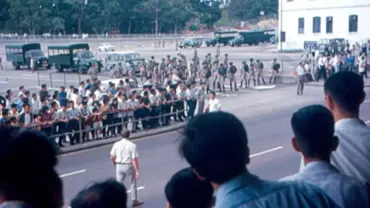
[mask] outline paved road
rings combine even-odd
[[[295,87],[291,86],[285,86],[275,90],[254,92],[229,100],[221,100],[225,110],[234,113],[242,120],[246,127],[248,132],[252,157],[251,163],[248,167],[252,172],[263,178],[275,180],[291,174],[297,171],[299,166],[299,155],[292,150],[289,142],[292,135],[289,123],[292,113],[303,106],[316,103],[323,104],[322,87],[312,86],[306,88],[305,95],[299,97],[295,95]],[[139,197],[146,202],[142,207],[164,207],[165,203],[163,188],[166,182],[174,172],[187,165],[177,154],[177,141],[180,136],[177,132],[165,134],[146,138],[135,141],[138,147],[141,172],[141,179],[139,182]],[[68,155],[61,156],[59,165],[57,168],[62,177],[64,182],[65,198],[67,204],[76,193],[88,184],[94,181],[100,181],[115,175],[114,170],[109,158],[109,153],[111,145]],[[366,122],[370,120],[370,101],[368,97],[361,110],[361,114]]]
[[[0,71],[0,88],[4,90],[10,88],[15,89],[22,85],[27,87],[40,86],[40,84],[46,84],[50,87],[58,87],[62,85],[68,86],[72,84],[76,85],[80,80],[84,80],[89,77],[85,75],[79,75],[75,73],[58,73],[53,70],[40,70],[34,73],[28,70],[17,70],[12,69],[9,63],[4,63],[5,71]],[[280,60],[285,60],[280,64],[287,75],[291,74],[291,72],[296,66],[299,55],[295,54],[282,54],[269,51],[275,46],[268,45],[266,46],[240,47],[240,48],[225,47],[221,49],[221,54],[228,53],[230,60],[234,62],[238,66],[240,66],[242,61],[251,58],[264,60],[265,68],[270,69],[271,67],[272,59],[276,57]],[[157,49],[147,47],[145,48],[137,48],[134,50],[138,52],[145,58],[150,58],[150,56],[155,55],[158,62],[163,56],[164,58],[167,54],[176,55],[175,51],[169,48]],[[202,60],[207,53],[215,54],[216,48],[198,48],[198,54]],[[185,49],[181,52],[186,55],[190,61],[193,54],[193,49]],[[109,79],[110,72],[104,72],[100,74],[102,80]],[[105,57],[105,53],[97,53],[97,57],[104,59]],[[0,48],[0,56],[4,57],[3,48]]]

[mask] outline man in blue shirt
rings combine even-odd
[[[330,162],[330,157],[333,151],[337,149],[339,142],[338,137],[334,136],[334,118],[331,112],[326,108],[320,105],[312,105],[303,108],[293,114],[291,121],[294,137],[291,142],[294,149],[295,150],[303,155],[305,167],[297,174],[284,178],[283,180],[288,180],[303,181],[314,185],[320,188],[340,206],[344,208],[349,207],[370,207],[370,202],[368,198],[369,194],[365,182],[356,179],[345,175],[339,172]]]
[[[250,161],[247,133],[242,122],[233,115],[225,112],[215,112],[213,113],[201,114],[189,121],[183,132],[183,138],[179,146],[180,153],[187,161],[200,179],[210,181],[213,187],[217,190],[215,208],[237,208],[242,207],[265,208],[283,208],[287,207],[312,208],[319,208],[338,207],[322,190],[312,185],[301,182],[283,182],[267,181],[259,178],[248,171],[246,166]]]
[[[65,92],[65,88],[66,87],[62,86],[60,88],[59,96],[58,94],[60,106],[64,106],[67,105],[67,93]]]

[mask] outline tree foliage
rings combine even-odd
[[[156,24],[160,33],[177,32],[184,29],[188,22],[198,18],[200,22],[210,27],[221,18],[221,12],[217,1],[211,0],[104,0],[88,0],[87,5],[85,0],[0,0],[0,30],[8,32],[35,34],[48,33],[103,33],[115,31],[119,31],[122,33],[152,33],[156,31]]]
[[[234,16],[241,20],[245,20],[252,19],[259,17],[260,17],[260,12],[263,11],[265,15],[269,15],[276,14],[278,9],[278,0],[231,0],[229,6],[230,15]]]

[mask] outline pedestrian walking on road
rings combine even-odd
[[[3,72],[4,69],[2,65],[2,58],[0,56],[0,68]]]
[[[301,95],[303,94],[304,84],[304,77],[305,73],[304,66],[304,62],[301,62],[297,68],[296,73],[297,71],[297,95]]]
[[[116,180],[124,185],[125,176],[129,177],[131,184],[131,189],[130,187],[131,192],[132,206],[138,206],[144,203],[137,199],[137,181],[140,176],[138,160],[138,155],[136,147],[134,143],[129,140],[130,135],[130,131],[124,129],[121,134],[122,139],[114,144],[112,149],[110,153],[113,164],[116,168]]]

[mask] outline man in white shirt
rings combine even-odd
[[[121,134],[122,139],[114,144],[112,149],[110,153],[112,162],[116,169],[116,180],[121,183],[124,184],[125,177],[128,176],[130,180],[131,184],[131,192],[132,206],[138,206],[144,203],[137,200],[137,181],[140,176],[138,160],[138,155],[136,147],[134,143],[129,140],[130,134],[129,130],[124,130]]]
[[[301,62],[297,68],[296,70],[297,76],[297,95],[301,95],[303,94],[304,84],[304,79],[305,71],[304,67],[305,63],[303,62]]]
[[[214,97],[216,97],[216,93],[213,91],[211,91],[210,94],[210,98],[208,102],[208,104],[205,110],[205,112],[214,112],[221,111],[221,105],[219,100]]]
[[[294,150],[302,154],[305,166],[298,174],[282,179],[283,180],[299,180],[319,187],[338,205],[343,208],[350,207],[369,207],[370,203],[369,194],[367,188],[368,188],[365,182],[345,175],[339,172],[334,166],[330,164],[330,155],[338,146],[339,142],[338,137],[334,136],[334,117],[328,109],[319,105],[312,105],[303,108],[294,113],[291,119],[291,125],[293,130],[294,136],[291,142]]]
[[[318,65],[318,70],[316,78],[316,81],[319,81],[323,76],[324,82],[327,78],[327,75],[326,70],[327,60],[325,56],[321,53],[318,60],[317,67]]]
[[[325,83],[324,88],[326,105],[333,115],[335,119],[335,134],[339,139],[339,145],[336,151],[332,152],[331,163],[341,172],[349,176],[365,181],[370,182],[370,129],[359,117],[359,111],[361,103],[365,100],[364,83],[360,76],[353,72],[342,71],[331,76]],[[301,170],[304,166],[302,161],[301,166]]]
[[[366,78],[366,57],[364,53],[359,57],[359,72],[362,78],[363,80],[365,76]]]
[[[80,97],[81,98],[85,97],[86,93],[85,87],[85,83],[86,82],[82,81],[81,80],[80,85],[78,89],[78,94]]]

